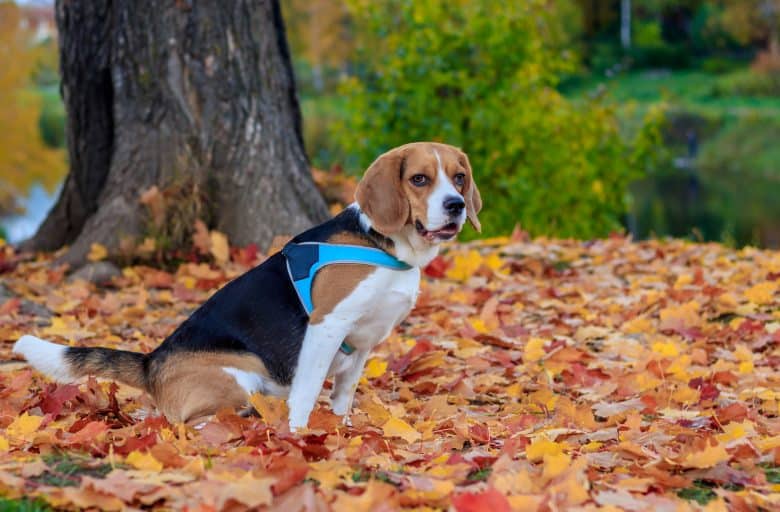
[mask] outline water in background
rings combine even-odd
[[[43,221],[59,195],[61,186],[49,194],[41,185],[34,185],[30,191],[28,196],[19,200],[20,205],[25,213],[19,215],[6,217],[0,220],[0,224],[5,232],[7,237],[7,241],[11,243],[17,243],[26,239],[32,236]]]

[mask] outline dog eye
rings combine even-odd
[[[415,186],[419,187],[427,185],[429,181],[428,177],[422,174],[418,174],[411,177],[410,182]]]
[[[453,180],[456,186],[460,187],[464,185],[465,181],[465,174],[461,173],[459,173],[454,176]]]

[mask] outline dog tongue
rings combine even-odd
[[[427,238],[433,238],[438,236],[442,236],[449,237],[454,235],[457,231],[457,226],[454,224],[449,224],[439,229],[432,231],[426,231],[423,235]]]

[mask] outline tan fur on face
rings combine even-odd
[[[419,220],[424,224],[428,216],[428,198],[436,186],[438,179],[438,155],[445,174],[454,186],[463,196],[466,204],[467,218],[478,231],[481,227],[477,215],[483,204],[474,180],[471,167],[466,154],[457,148],[446,144],[427,142],[417,142],[398,147],[382,155],[371,165],[358,185],[356,192],[356,201],[372,221],[374,229],[385,235],[396,233],[406,224]],[[416,174],[425,175],[430,181],[425,187],[415,187],[409,180]],[[463,187],[455,186],[454,177],[461,172],[466,176]]]
[[[324,318],[328,314],[362,282],[376,268],[370,265],[360,264],[335,264],[326,266],[317,272],[312,285],[312,300],[314,308],[310,316],[310,324],[320,323]],[[348,245],[370,246],[366,239],[349,233],[340,233],[328,239],[329,243]]]
[[[172,422],[183,422],[196,423],[200,420],[214,414],[221,408],[240,408],[247,404],[248,396],[245,390],[238,384],[233,376],[225,372],[223,368],[228,367],[259,374],[270,379],[268,372],[261,360],[255,355],[246,353],[196,352],[189,351],[170,355],[157,367],[152,369],[149,390],[159,410]]]

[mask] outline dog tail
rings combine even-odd
[[[36,369],[59,382],[71,382],[81,377],[89,375],[118,381],[131,386],[146,390],[145,355],[141,353],[103,348],[70,347],[46,341],[31,335],[24,335],[13,346],[13,352],[21,355]]]

